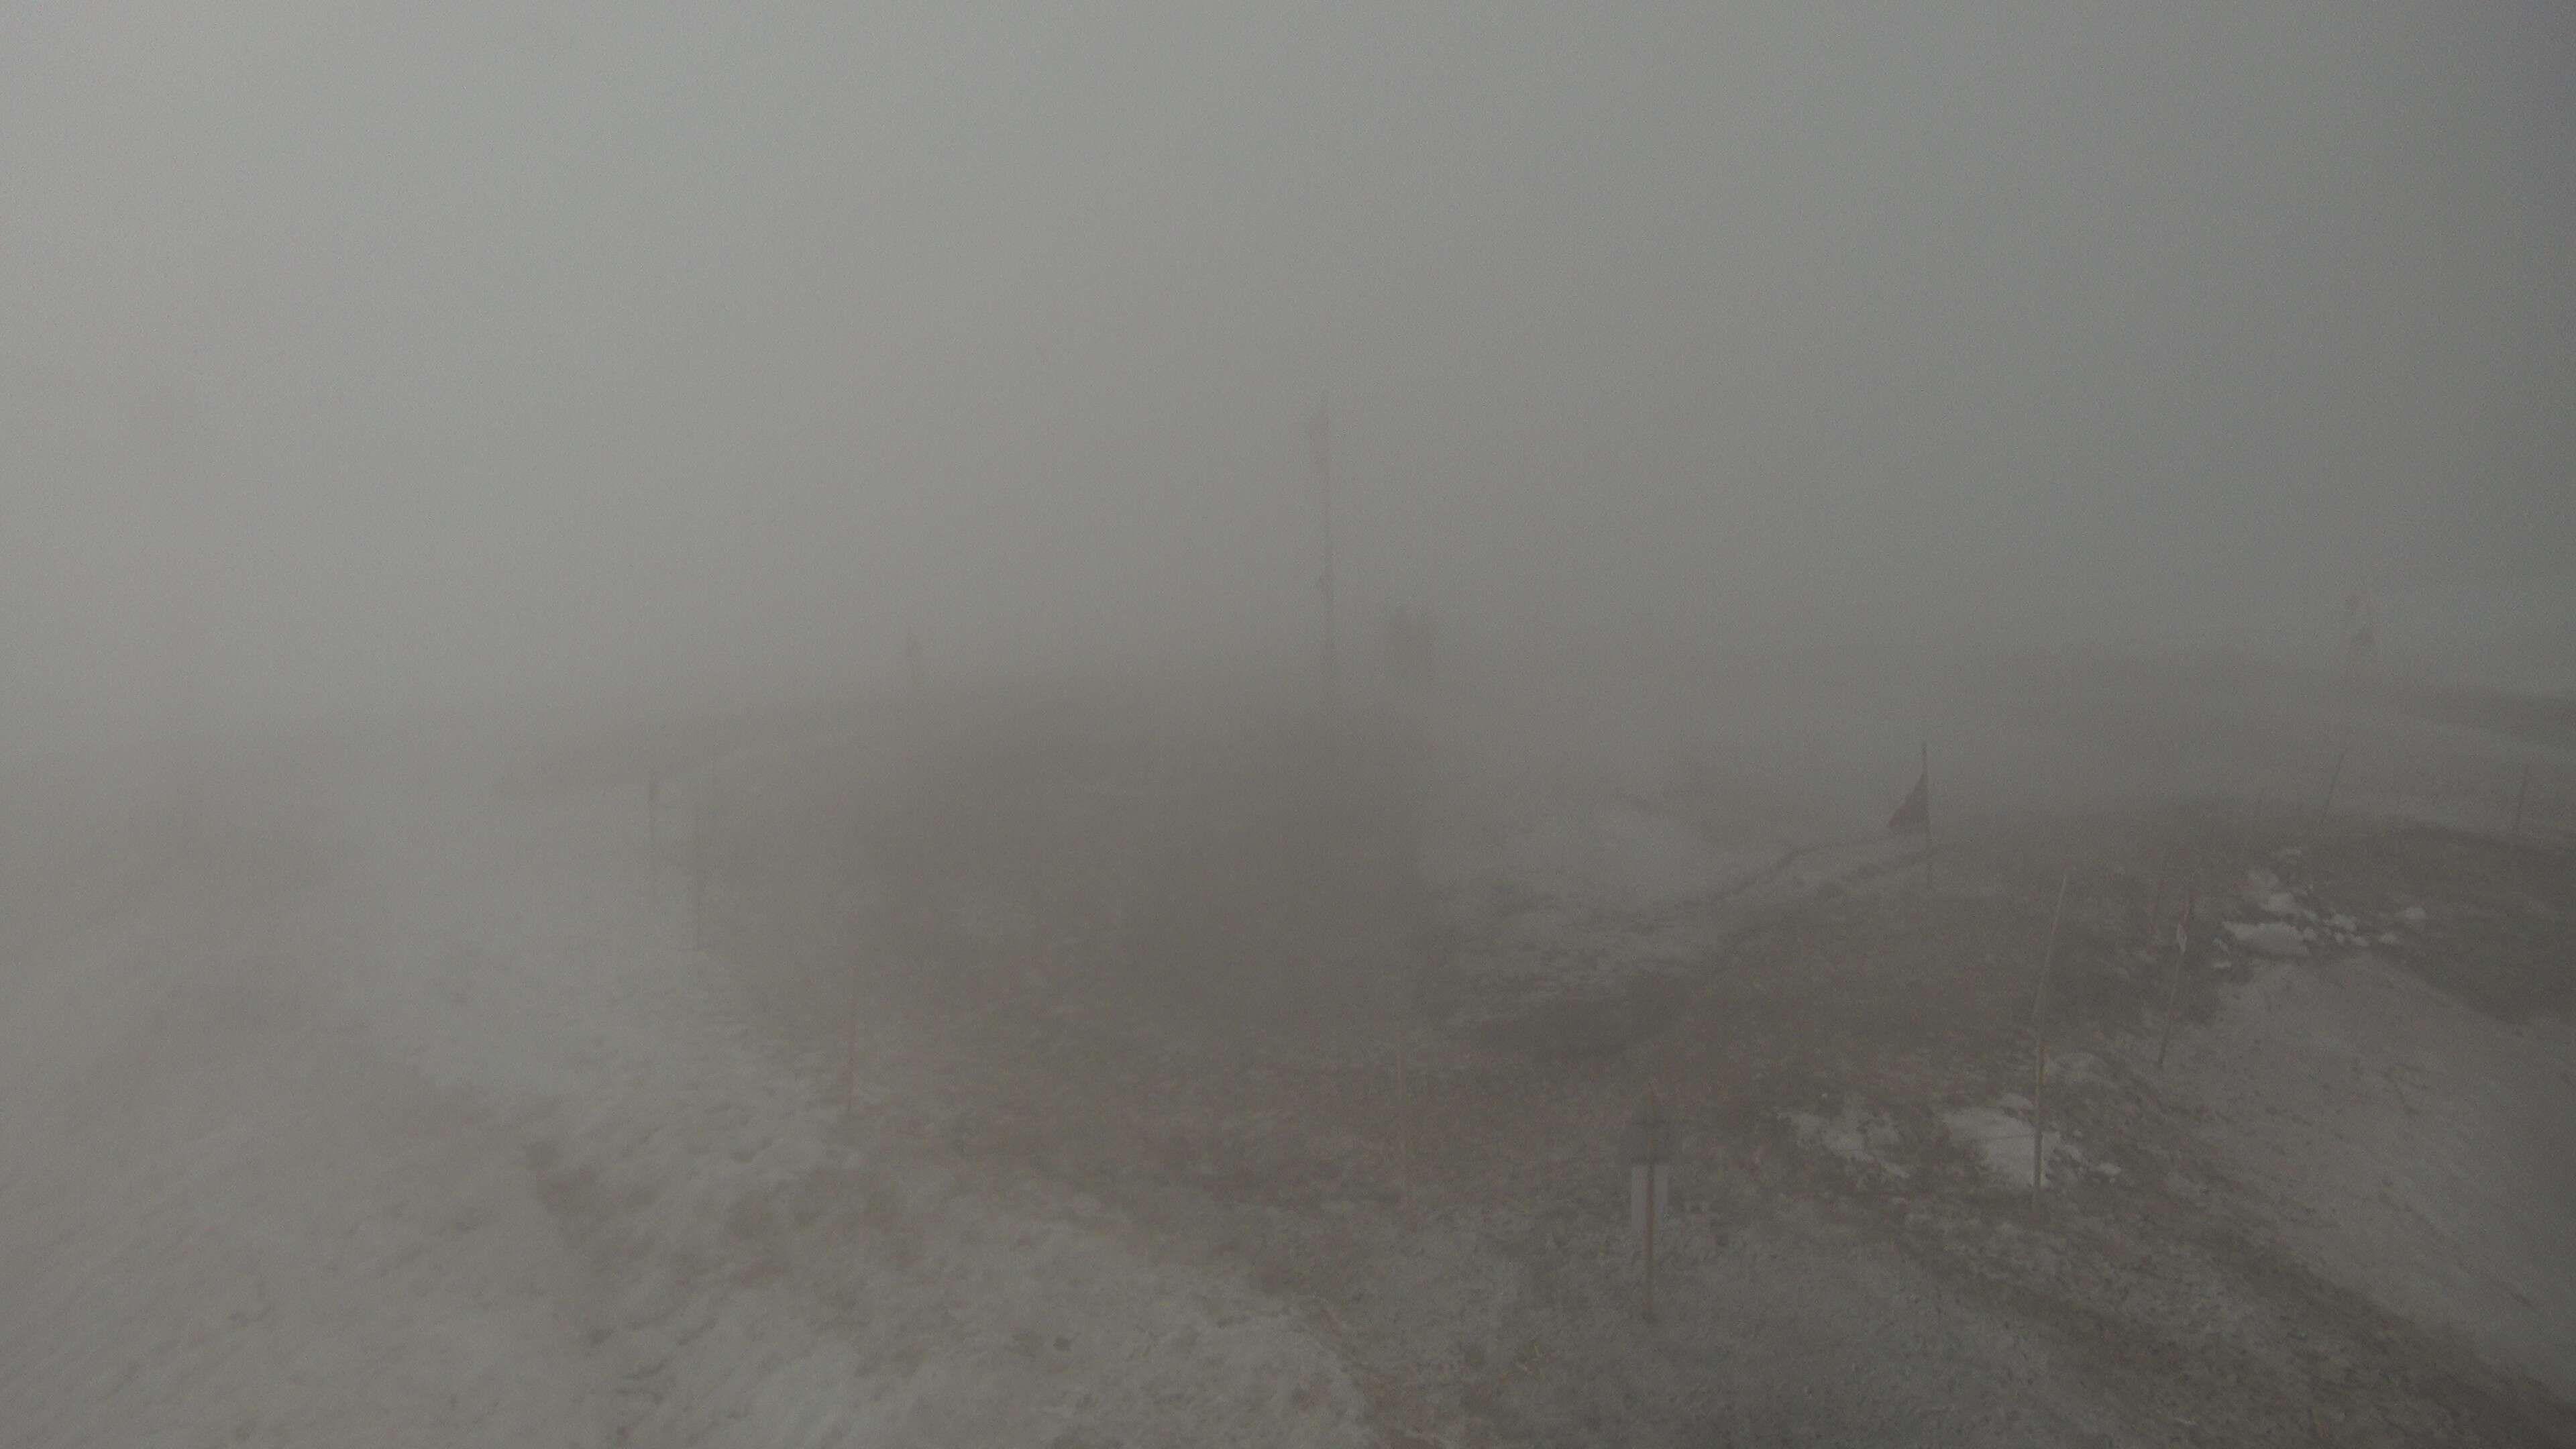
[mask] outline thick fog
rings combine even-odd
[[[17,6],[0,25],[0,320],[6,687],[17,732],[166,717],[175,678],[226,719],[832,683],[893,669],[906,630],[955,666],[1308,648],[1321,550],[1305,421],[1329,397],[1338,577],[1353,629],[1387,601],[1431,600],[1462,627],[1780,644],[2190,640],[2326,650],[2346,594],[2376,601],[2393,655],[2456,667],[2464,642],[2564,663],[2576,447],[2576,29],[2556,6],[1552,6],[452,5],[417,13],[271,1],[233,6]]]
[[[2078,1444],[2576,1444],[2576,246],[2576,6],[2183,0],[2034,4],[968,3],[0,3],[0,1436],[12,1444],[779,1446]]]

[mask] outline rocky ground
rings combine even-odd
[[[955,909],[905,925],[860,951],[809,955],[713,936],[772,1030],[827,1060],[847,1006],[926,1045],[946,1150],[1073,1186],[1130,1219],[1158,1251],[1243,1273],[1333,1344],[1386,1443],[2555,1443],[2576,1441],[2566,1337],[2575,1145],[2551,1115],[2569,1075],[2566,854],[2452,832],[2213,803],[1989,820],[1924,862],[1901,841],[1773,852],[1710,838],[1683,800],[1587,804],[1578,858],[1650,857],[1624,892],[1590,890],[1561,847],[1566,821],[1419,841],[1421,894],[1346,910],[1374,927],[1316,944],[1365,965],[1312,964],[1301,1000],[1137,992],[1117,942],[1074,892],[959,891]],[[1674,1215],[1658,1237],[1652,1319],[1619,1149],[1622,1125],[1651,1098],[1679,1124]],[[1101,817],[1082,839],[1099,879],[1130,834]],[[1200,841],[1201,869],[1258,868]],[[772,928],[793,909],[773,883],[759,917]],[[2032,1121],[2044,1124],[2044,1181],[2032,1189]]]

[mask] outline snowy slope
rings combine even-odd
[[[13,1010],[0,1029],[0,1087],[13,1107],[0,1134],[0,1417],[15,1444],[680,1444],[1361,1443],[1359,1398],[1333,1353],[1298,1320],[1223,1274],[1160,1260],[1114,1215],[1036,1184],[964,1178],[941,1160],[935,1123],[845,1113],[838,1084],[779,1063],[728,1020],[687,946],[676,873],[653,898],[639,795],[625,791],[507,804],[453,782],[348,800],[350,853],[326,884],[264,899],[184,878],[77,938],[12,949]],[[892,1023],[876,1023],[864,1061],[868,1102],[898,1101],[906,1044]]]
[[[2566,1107],[2576,1089],[2576,1031],[2561,1017],[2510,1025],[2483,1016],[2395,967],[2365,956],[2322,963],[2266,964],[2206,1033],[2187,1033],[2174,1044],[2176,1074],[2235,1171],[2271,1204],[2287,1242],[2319,1270],[2405,1316],[2457,1332],[2495,1363],[2530,1376],[2559,1396],[2576,1398],[2576,1236],[2569,1232],[2570,1203],[2576,1203],[2576,1122]]]

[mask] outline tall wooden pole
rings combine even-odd
[[[1329,422],[1329,396],[1322,397],[1308,428],[1312,464],[1316,471],[1323,559],[1319,583],[1322,600],[1324,698],[1328,715],[1337,709],[1337,636]]]
[[[2033,1158],[2033,1190],[2035,1199],[2042,1186],[2044,1171],[2043,1104],[2047,1067],[2046,1022],[2055,943],[2058,937],[2070,872],[2062,871],[2046,947],[2034,1012],[2034,1034],[2036,1043],[2034,1088],[2032,1100]]]
[[[1630,1123],[1628,1149],[1632,1221],[1643,1237],[1643,1313],[1649,1322],[1655,1317],[1654,1288],[1656,1239],[1671,1150],[1671,1127],[1660,1106],[1660,1093],[1650,1090],[1646,1106]]]
[[[704,849],[707,807],[702,795],[692,806],[690,832],[691,913],[693,946],[702,951],[706,945],[704,914],[706,874]]]
[[[1397,1139],[1400,1211],[1408,1222],[1411,1216],[1410,1197],[1409,1105],[1408,1063],[1409,1042],[1404,1021],[1399,1020],[1397,1034],[1396,1087]]]
[[[849,1111],[856,1113],[859,1095],[859,1048],[864,999],[860,960],[854,955],[851,962],[850,983],[850,1008],[846,1053],[846,1100]]]
[[[1655,1317],[1654,1298],[1656,1211],[1655,1189],[1657,1185],[1655,1174],[1662,1169],[1650,1166],[1647,1170],[1644,1243],[1643,1316],[1650,1321]]]
[[[2344,766],[2352,746],[2352,740],[2348,733],[2335,758],[2324,798],[2320,808],[2321,815],[2330,812]]]
[[[1394,1055],[1394,1110],[1400,1211],[1407,1224],[1411,1221],[1409,1090],[1410,1016],[1410,976],[1397,973],[1393,994]]]
[[[1920,742],[1920,777],[1924,792],[1924,818],[1925,840],[1924,863],[1924,891],[1927,897],[1932,893],[1933,883],[1934,828],[1929,784],[1928,737]]]
[[[2173,1031],[2180,982],[2188,951],[2189,932],[2196,905],[2196,891],[2187,900],[2176,929],[2173,962],[2170,972],[2164,1007],[2164,1018],[2156,1062],[2159,1069],[2164,1066]]]

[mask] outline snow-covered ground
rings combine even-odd
[[[0,1421],[25,1445],[1342,1443],[1362,1440],[1359,1397],[1334,1352],[1304,1322],[1221,1271],[1163,1259],[1114,1214],[1053,1187],[955,1168],[938,1149],[939,1123],[899,1114],[907,1054],[926,1049],[891,1022],[870,1024],[853,1118],[834,1065],[785,1066],[730,1017],[690,950],[677,872],[652,891],[641,798],[627,788],[504,803],[469,777],[381,787],[341,799],[340,860],[323,881],[245,890],[242,872],[172,872],[122,910],[48,941],[12,941],[0,1066]]]
[[[1963,1442],[2078,1441],[2120,1420],[2044,1325],[1985,1310],[1804,1207],[1744,1199],[1662,1248],[1671,1293],[1661,1336],[1590,1345],[1590,1327],[1631,1317],[1613,1282],[1623,1247],[1531,1219],[1493,1231],[1422,1229],[1340,1266],[1393,1304],[1347,1322],[1301,1293],[1256,1291],[1237,1241],[1290,1220],[1201,1201],[1146,1234],[1101,1173],[1022,1173],[1007,1154],[957,1151],[959,1060],[929,1015],[862,1020],[855,1085],[839,1053],[799,1062],[783,1042],[844,1039],[845,999],[763,1007],[831,1013],[815,1034],[746,1025],[741,978],[691,950],[685,837],[702,778],[664,774],[659,862],[648,848],[640,773],[496,791],[490,767],[376,763],[260,830],[315,829],[335,856],[204,861],[0,927],[8,1005],[0,1031],[0,1440],[33,1444],[1338,1444],[1474,1419],[1464,1391],[1412,1380],[1466,1342],[1458,1323],[1505,1323],[1475,1345],[1499,1375],[1522,1373],[1514,1335],[1545,1324],[1566,1368],[1526,1380],[1523,1423],[1625,1422],[1612,1397],[1659,1395],[1634,1422],[1861,1426]],[[2364,960],[2340,939],[2293,967],[2269,968],[2211,1032],[2178,1036],[2175,1067],[2243,1181],[2279,1204],[2292,1246],[2313,1266],[2416,1322],[2446,1326],[2565,1396],[2576,1344],[2562,1204],[2576,1197],[2567,1114],[2566,1025],[2503,1026]],[[1884,711],[1805,731],[1758,698],[1736,720],[1693,697],[1656,713],[1598,707],[1561,732],[1499,710],[1456,730],[1420,864],[1433,887],[1510,915],[1460,963],[1531,998],[1706,959],[1729,925],[1710,905],[1779,903],[1888,874],[1912,849],[1879,828],[1912,777],[1922,726]],[[2132,785],[2043,733],[1994,730],[1949,743],[1935,730],[1934,781],[1944,824],[2023,802],[2089,805]],[[1819,1149],[1908,1192],[1930,1191],[1888,1122],[1850,1108],[1797,1121]],[[2010,1182],[2027,1167],[2026,1105],[2007,1099],[1945,1124]],[[746,750],[728,808],[778,817],[814,777]],[[1310,1228],[1317,1263],[1366,1240]],[[845,860],[805,861],[827,896]],[[859,769],[839,736],[815,750]]]
[[[2561,1016],[2512,1025],[2484,1016],[2403,971],[2367,956],[2263,965],[2207,1032],[2187,1032],[2174,1041],[2175,1070],[2235,1172],[2270,1203],[2288,1243],[2322,1272],[2401,1315],[2460,1334],[2491,1360],[2576,1401],[2576,1234],[2569,1230],[2576,1178],[2576,1030]]]

